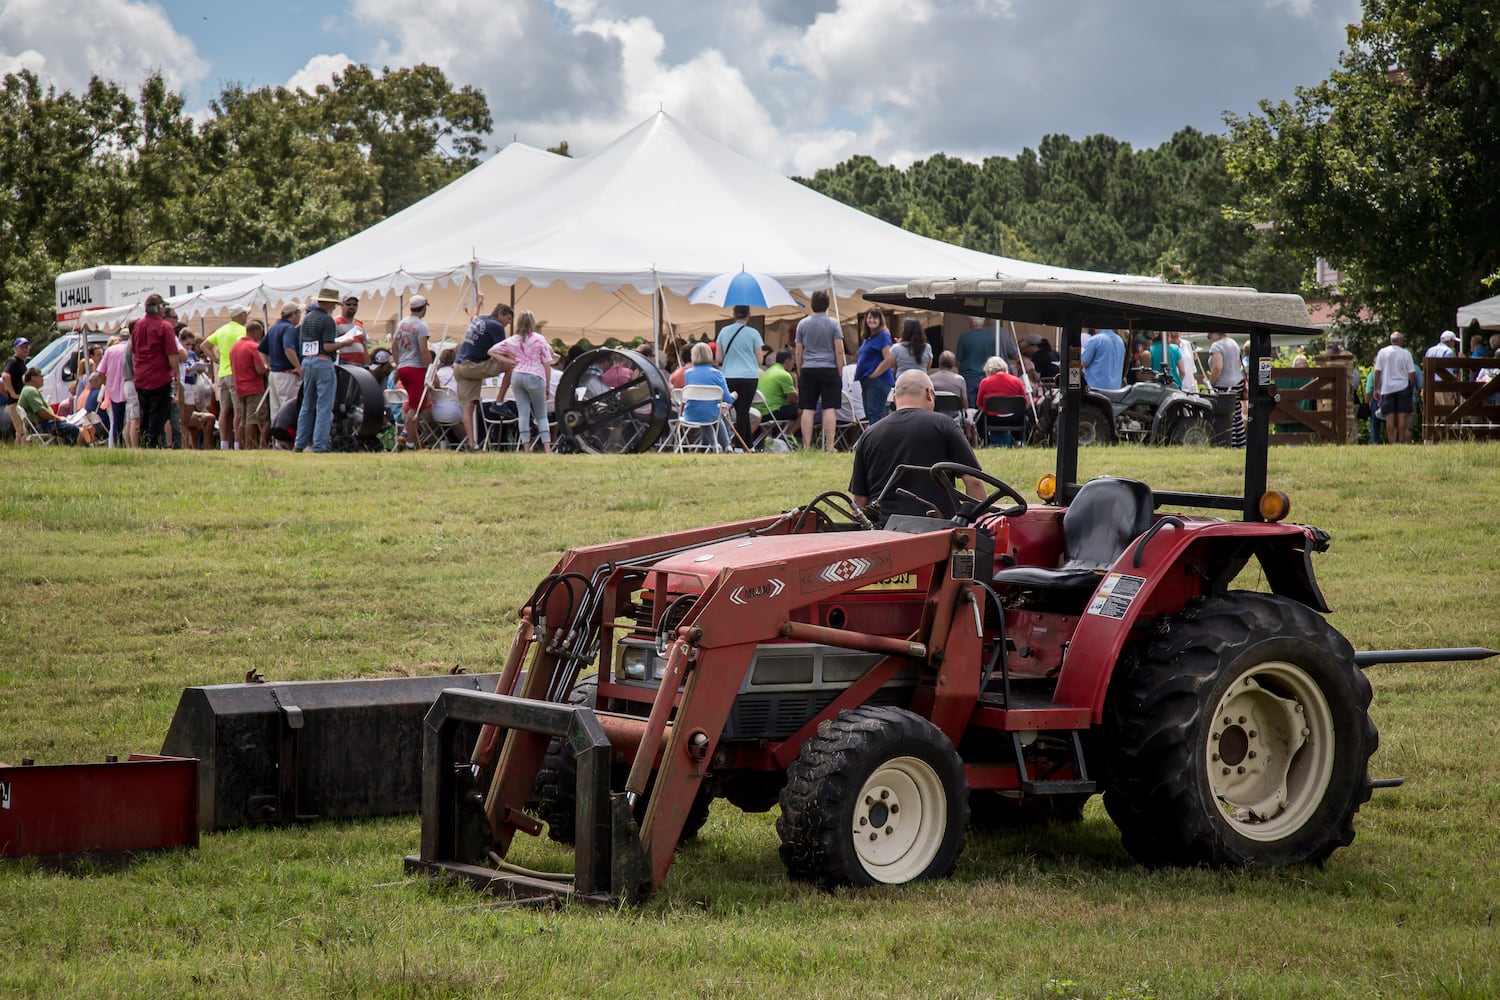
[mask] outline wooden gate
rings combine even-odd
[[[1500,376],[1481,381],[1478,377],[1480,370],[1500,368],[1500,363],[1491,358],[1423,358],[1422,431],[1424,441],[1460,439],[1500,439]]]
[[[1270,419],[1275,432],[1269,437],[1272,445],[1296,445],[1320,443],[1341,444],[1350,442],[1350,422],[1349,369],[1342,365],[1274,369],[1278,398]]]

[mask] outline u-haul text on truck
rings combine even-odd
[[[56,305],[55,322],[60,327],[73,322],[86,310],[134,304],[154,291],[168,298],[202,290],[242,278],[264,273],[266,268],[223,267],[104,265],[65,273],[56,278]]]

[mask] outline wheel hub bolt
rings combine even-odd
[[[1241,715],[1238,719],[1238,723],[1242,725],[1247,722],[1247,718]]]
[[[880,793],[880,799],[883,801],[889,798],[889,794],[890,794],[888,790],[882,790]]]
[[[888,827],[884,830],[887,835],[891,835],[894,831],[893,832],[893,827]]]
[[[1238,774],[1244,774],[1246,770],[1245,766],[1240,766],[1236,769]]]
[[[872,843],[878,839],[878,834],[875,832],[870,832],[869,839]]]
[[[1231,773],[1231,769],[1227,766],[1222,768],[1222,775],[1228,775]]]
[[[1221,756],[1217,753],[1213,753],[1211,759],[1214,761],[1219,761]]]
[[[899,812],[899,804],[893,804],[889,807],[889,811],[894,814]]]
[[[1249,751],[1248,756],[1249,759],[1255,759],[1257,756],[1257,752],[1252,750],[1253,751]]]
[[[1256,730],[1250,730],[1248,734],[1250,738],[1257,738],[1258,734]]]

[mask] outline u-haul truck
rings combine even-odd
[[[167,298],[202,290],[242,278],[265,273],[266,268],[220,267],[104,265],[65,273],[56,278],[56,307],[55,320],[59,327],[72,323],[85,310],[132,304],[155,292]]]

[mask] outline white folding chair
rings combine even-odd
[[[867,420],[859,416],[854,406],[852,394],[846,389],[841,392],[841,405],[837,415],[835,448],[852,449],[868,425]],[[848,418],[843,417],[845,413],[849,414]]]
[[[57,443],[58,435],[53,433],[40,431],[30,416],[17,404],[12,404],[12,412],[19,414],[23,433],[18,439],[19,443],[29,444],[50,445]]]
[[[775,442],[780,442],[787,451],[796,450],[796,422],[780,420],[766,413],[760,415],[760,426],[762,434],[763,447],[770,451]],[[754,398],[754,403],[757,408],[767,404],[763,394],[757,389]],[[791,424],[791,435],[788,434],[788,424]]]
[[[389,450],[398,450],[401,445],[404,428],[404,414],[409,396],[404,388],[397,387],[383,389],[383,402],[388,411],[393,407],[397,408],[400,415],[396,417],[396,433],[392,435]]]
[[[716,385],[688,385],[682,390],[683,409],[677,420],[678,431],[675,451],[697,450],[719,452],[723,451],[717,429],[724,418],[717,405],[723,401],[723,391]],[[696,401],[711,401],[715,403],[714,418],[706,421],[694,421],[687,417],[686,404]],[[689,434],[693,434],[693,442],[689,443]],[[705,431],[711,432],[706,439]]]

